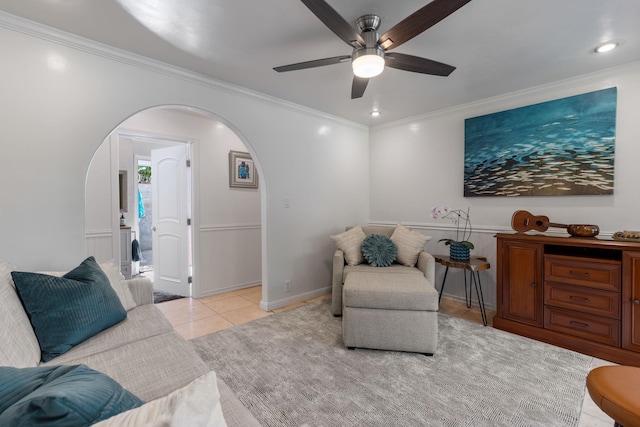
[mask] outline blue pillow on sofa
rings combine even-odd
[[[123,388],[113,379],[84,365],[52,366],[28,368],[0,367],[0,426],[88,426],[122,412],[141,406],[144,402]]]
[[[61,277],[52,276],[44,274],[24,272],[11,272],[16,289],[29,318],[40,345],[42,361],[48,361],[66,352],[73,347],[109,327],[125,319],[127,314],[111,285],[108,278],[93,257],[89,257],[73,270]]]
[[[371,234],[364,239],[362,243],[361,249],[364,259],[366,259],[369,264],[375,267],[386,267],[391,265],[397,258],[397,248],[391,239],[385,235],[377,234]]]

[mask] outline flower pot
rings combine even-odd
[[[460,243],[456,243],[452,242],[450,245],[450,259],[455,260],[466,261],[470,259],[470,248],[465,245]]]

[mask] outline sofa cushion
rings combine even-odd
[[[154,425],[188,426],[211,427],[226,427],[226,423],[222,411],[215,372],[211,371],[182,388],[177,390],[166,396],[149,402],[138,408],[122,413],[96,424],[95,427],[120,427]]]
[[[133,342],[154,336],[173,331],[173,327],[160,310],[152,304],[138,306],[138,307],[128,312],[125,320],[97,334],[72,348],[67,352],[53,359],[50,363],[61,364],[76,359],[88,356],[108,350],[126,345]]]
[[[43,361],[48,361],[65,352],[74,346],[126,318],[126,312],[106,276],[93,257],[89,257],[73,270],[61,277],[25,272],[11,272],[12,277],[19,295],[39,342]]]
[[[361,227],[359,225],[339,234],[330,236],[334,241],[338,249],[342,250],[347,264],[353,266],[363,263],[363,258],[361,250],[362,243],[366,236]]]
[[[397,247],[397,261],[401,264],[410,267],[414,267],[418,259],[419,254],[424,250],[426,242],[432,238],[430,237],[409,229],[399,223],[398,223],[396,228],[391,237],[391,239]]]
[[[418,269],[413,267],[409,267],[395,263],[389,266],[384,268],[380,268],[374,267],[368,264],[364,263],[356,266],[344,266],[343,272],[342,283],[346,280],[347,275],[352,272],[358,271],[367,272],[374,272],[379,274],[398,273],[413,274],[417,275],[424,276],[423,272]]]
[[[192,345],[177,333],[173,331],[133,342],[98,353],[63,362],[67,365],[83,364],[104,373],[114,379],[125,388],[146,402],[166,395],[177,389],[186,385],[210,370],[195,350]],[[52,365],[58,361],[54,360],[44,365]]]
[[[40,349],[37,338],[17,294],[11,277],[12,265],[0,259],[0,325],[1,329],[0,350],[0,365],[19,367],[36,367],[41,358]]]
[[[389,237],[379,234],[373,234],[366,237],[363,241],[361,250],[364,258],[371,265],[375,267],[386,267],[392,264],[396,260],[397,252],[395,244],[391,241]]]
[[[439,306],[438,298],[439,296],[433,285],[423,276],[403,274],[378,274],[374,272],[357,272],[348,276],[343,289],[343,301],[344,307],[352,307],[391,310],[437,311]]]
[[[136,307],[137,305],[128,284],[124,279],[120,272],[119,266],[112,261],[107,261],[109,262],[100,263],[101,268],[108,278],[111,285],[112,286],[125,310],[128,311]]]
[[[13,425],[35,426],[48,425],[88,426],[117,414],[140,406],[143,402],[123,388],[114,380],[83,365],[78,366],[59,366],[26,368],[0,367],[0,425],[6,426]]]

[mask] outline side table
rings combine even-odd
[[[467,308],[471,308],[471,295],[472,291],[471,286],[474,285],[483,321],[484,326],[487,326],[487,318],[480,279],[479,271],[491,269],[486,257],[476,256],[471,256],[469,260],[464,261],[451,259],[449,255],[434,255],[435,261],[446,267],[441,289],[439,295],[439,302],[440,302],[445,285],[448,272],[450,267],[468,270],[470,277],[467,281],[467,274],[464,275],[465,285],[465,296]]]

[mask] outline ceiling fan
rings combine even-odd
[[[415,37],[453,13],[472,0],[434,0],[397,24],[379,38],[377,33],[381,20],[379,16],[370,14],[362,16],[356,20],[357,31],[328,4],[323,0],[301,0],[321,21],[339,37],[353,48],[352,55],[344,55],[275,67],[274,71],[283,72],[311,68],[351,61],[354,74],[351,95],[351,99],[363,97],[369,79],[380,74],[386,66],[402,70],[431,75],[448,76],[456,68],[450,65],[419,57],[400,53],[388,52]]]

